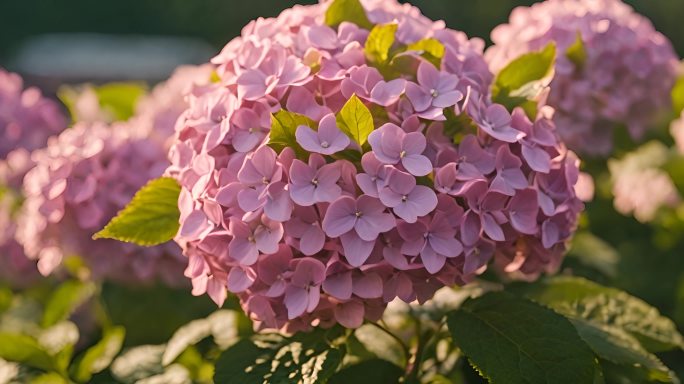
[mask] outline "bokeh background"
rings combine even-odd
[[[27,77],[28,81],[48,89],[60,82],[102,81],[123,79],[162,80],[177,64],[203,62],[239,32],[246,23],[259,16],[273,16],[296,3],[312,3],[316,1],[266,0],[111,0],[107,1],[75,0],[2,0],[0,4],[0,65],[21,73]],[[504,21],[515,6],[535,3],[530,0],[413,0],[413,4],[421,8],[429,18],[446,20],[448,26],[487,39],[492,28]],[[670,37],[679,53],[684,53],[684,34],[678,33],[684,13],[684,0],[632,0],[628,2],[639,12],[649,17],[660,31]],[[79,34],[104,34],[118,36],[121,40]],[[146,39],[142,37],[171,37],[175,39]]]
[[[177,65],[205,62],[215,54],[251,20],[260,16],[273,16],[296,3],[311,4],[317,1],[261,0],[0,0],[0,66],[21,73],[29,84],[40,86],[47,94],[54,94],[60,84],[125,80],[159,81],[166,78]],[[592,203],[584,220],[590,222],[593,232],[616,249],[584,254],[578,247],[564,265],[597,281],[622,288],[644,299],[675,320],[680,329],[684,329],[684,225],[677,224],[678,228],[652,228],[615,212],[609,199]],[[139,314],[123,303],[120,308],[108,308],[116,324],[130,325],[130,340],[147,343],[163,342],[174,329],[192,318],[182,316],[209,313],[213,308],[207,300],[200,301],[187,297],[162,295],[168,300],[158,300],[159,295],[151,295],[149,301],[141,304]],[[533,0],[412,0],[412,4],[418,6],[429,18],[445,20],[448,26],[487,40],[492,29],[505,21],[514,7],[533,4]],[[625,0],[639,12],[651,19],[655,26],[670,39],[680,56],[684,56],[684,34],[681,29],[684,12],[684,0]],[[105,302],[126,303],[140,299],[140,293],[105,288]],[[615,269],[610,278],[584,268],[577,258],[582,256],[591,258],[595,264],[605,262]],[[666,363],[684,377],[684,353],[676,351],[663,356]],[[179,319],[165,318],[165,323],[143,326],[153,305],[153,313],[178,313]],[[173,310],[179,306],[187,309],[183,313]]]

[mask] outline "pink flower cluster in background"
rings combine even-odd
[[[638,140],[669,110],[670,92],[675,81],[678,58],[667,38],[656,31],[649,20],[633,11],[631,7],[618,0],[548,0],[529,7],[519,7],[512,12],[509,22],[494,29],[491,36],[495,45],[487,50],[486,56],[493,70],[497,71],[522,54],[542,48],[551,41],[557,44],[556,73],[551,85],[547,103],[557,109],[554,118],[559,133],[569,147],[578,152],[593,155],[608,155],[612,148],[616,127],[625,126],[633,140]],[[578,53],[578,36],[580,36],[585,57]],[[566,55],[570,48],[575,49],[574,54]]]
[[[24,88],[22,79],[16,74],[8,72],[0,68],[0,159],[5,160],[9,153],[16,149],[23,149],[29,151],[43,147],[46,143],[49,136],[56,134],[66,128],[66,119],[62,112],[54,101],[44,98],[40,90],[34,87]]]
[[[15,215],[20,199],[19,192],[24,175],[32,165],[30,158],[30,151],[45,146],[49,136],[57,134],[66,127],[67,121],[58,104],[44,97],[36,87],[24,88],[22,79],[16,74],[8,72],[0,68],[0,266],[0,275],[5,282],[22,285],[29,284],[37,274],[34,263],[25,258],[22,248],[14,238],[16,228]]]
[[[465,283],[484,271],[492,260],[502,273],[531,277],[557,268],[582,207],[573,190],[578,178],[578,160],[559,143],[548,106],[531,122],[520,108],[511,112],[491,101],[489,93],[492,77],[482,55],[484,43],[423,17],[416,8],[391,1],[362,1],[371,24],[397,23],[391,56],[380,65],[364,47],[370,31],[348,21],[331,28],[323,21],[329,2],[311,6],[294,6],[275,18],[254,20],[213,59],[219,81],[191,90],[188,110],[181,116],[170,155],[172,164],[167,173],[181,182],[181,228],[176,238],[190,261],[184,274],[192,280],[194,295],[206,293],[221,306],[228,292],[235,293],[258,328],[277,328],[294,331],[339,323],[346,327],[358,327],[365,319],[378,320],[389,300],[426,301],[441,286]],[[336,118],[345,105],[357,98],[370,110],[375,128],[365,140],[343,132],[344,118]],[[290,146],[269,145],[273,113],[293,117],[299,122],[287,135]],[[422,50],[406,47],[426,38],[445,48],[437,67]]]
[[[211,72],[209,67],[181,68],[167,83],[158,86],[140,105],[138,114],[128,121],[108,125],[101,123],[79,123],[48,142],[47,147],[33,152],[32,159],[35,165],[24,178],[25,200],[18,219],[17,239],[23,244],[27,256],[38,261],[39,272],[46,275],[54,271],[67,256],[82,257],[96,279],[104,278],[133,282],[149,282],[160,278],[168,284],[181,285],[184,281],[182,271],[184,260],[177,245],[169,243],[149,248],[144,248],[111,240],[93,240],[91,236],[105,226],[131,199],[137,190],[150,180],[161,175],[168,164],[166,143],[172,135],[177,117],[187,107],[183,93],[185,87],[190,87],[192,83],[208,83]]]

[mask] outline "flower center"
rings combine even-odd
[[[363,213],[360,211],[356,211],[355,214],[356,217],[358,218],[362,217]]]
[[[262,184],[267,185],[271,182],[270,181],[267,177],[263,177],[262,180]]]
[[[315,186],[318,186],[319,181],[315,178],[311,180],[311,184]]]
[[[437,90],[435,89],[430,89],[430,93],[433,98],[439,97],[438,96],[439,94]]]
[[[248,238],[248,241],[252,243],[255,243],[255,237],[252,235],[251,234]]]
[[[327,148],[331,145],[326,141],[322,141],[321,143],[321,147],[326,148]]]
[[[406,155],[406,151],[404,150],[402,150],[399,155],[401,157],[399,158],[404,158]]]
[[[255,131],[255,128],[250,128],[249,127],[248,132],[251,134],[255,133],[256,129]]]
[[[406,202],[408,200],[408,196],[407,195],[403,195],[401,199],[403,201],[401,202]]]

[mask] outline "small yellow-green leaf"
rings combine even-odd
[[[298,158],[304,159],[308,158],[308,154],[298,143],[295,136],[296,130],[299,126],[307,126],[315,130],[317,129],[317,123],[304,115],[282,110],[281,110],[272,115],[271,119],[272,123],[270,132],[268,145],[279,153],[286,147],[292,148],[295,152]]]
[[[353,23],[365,29],[370,29],[373,25],[369,20],[363,7],[363,6],[359,0],[334,0],[327,9],[325,19],[326,24],[332,27],[336,27],[344,21]]]
[[[8,361],[20,363],[43,370],[50,370],[54,368],[54,360],[42,346],[33,338],[25,335],[4,332],[0,332],[0,358]]]
[[[376,64],[383,64],[387,63],[390,57],[390,50],[395,40],[395,36],[398,26],[396,23],[388,23],[390,24],[377,25],[371,30],[365,44],[365,50],[368,60]]]
[[[339,129],[346,134],[360,146],[365,144],[370,133],[374,130],[373,119],[370,111],[356,95],[352,96],[337,115],[336,119]]]
[[[678,117],[684,108],[684,76],[681,76],[676,82],[671,92],[672,96],[672,102],[673,112]]]
[[[134,115],[136,105],[140,97],[144,95],[147,89],[144,83],[126,82],[120,83],[110,83],[99,86],[94,86],[89,84],[81,86],[63,86],[59,88],[57,95],[67,108],[73,121],[75,122],[82,121],[85,117],[80,114],[81,111],[78,104],[89,100],[96,104],[95,108],[99,107],[98,119],[102,119],[107,122],[116,121],[123,121],[127,120]],[[94,117],[88,116],[89,120]]]
[[[585,46],[580,33],[578,31],[576,41],[566,50],[566,55],[570,61],[572,61],[576,66],[581,68],[585,63],[587,58],[587,54]]]
[[[528,53],[521,56],[512,61],[498,73],[492,87],[492,99],[496,102],[505,105],[507,108],[512,109],[518,106],[524,106],[529,113],[536,113],[535,108],[530,108],[528,101],[533,100],[548,84],[553,74],[555,62],[556,48],[555,43],[550,43],[542,50]]]
[[[445,52],[445,48],[443,44],[438,40],[434,38],[429,38],[420,40],[407,46],[407,50],[421,52],[421,55],[433,64],[438,68],[440,67],[442,58],[443,58]]]
[[[171,240],[178,231],[180,213],[178,207],[178,199],[180,192],[180,187],[175,179],[167,177],[162,177],[151,181],[137,192],[129,204],[100,231],[93,236],[94,239],[105,238],[134,243],[145,246],[153,246]]]

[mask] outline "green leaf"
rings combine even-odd
[[[445,52],[445,48],[443,44],[438,40],[434,38],[427,38],[408,45],[407,50],[421,52],[421,55],[429,61],[438,68],[440,68],[442,59]]]
[[[107,283],[103,285],[101,297],[112,324],[121,325],[126,329],[126,345],[159,344],[164,343],[169,340],[177,329],[195,319],[205,317],[216,310],[216,305],[207,297],[195,297],[186,289],[174,289],[160,285],[136,287]],[[183,308],[182,312],[179,308]]]
[[[285,148],[289,147],[293,149],[298,158],[303,159],[308,159],[308,152],[301,147],[296,140],[295,131],[300,126],[307,126],[317,131],[317,123],[304,115],[281,110],[272,115],[272,123],[270,132],[268,145],[279,153]]]
[[[8,361],[20,363],[36,368],[44,370],[51,370],[54,366],[53,358],[49,354],[37,341],[29,336],[4,332],[0,332],[0,358]]]
[[[127,120],[134,115],[136,106],[139,98],[145,94],[146,88],[145,84],[135,83],[110,83],[100,86],[86,85],[77,87],[69,86],[64,86],[60,87],[57,93],[58,97],[65,105],[69,111],[71,117],[74,122],[82,121],[86,118],[92,120],[95,116],[81,116],[78,104],[87,101],[91,101],[99,106],[99,110],[96,117],[100,120],[107,122]]]
[[[73,374],[75,380],[79,382],[87,382],[91,379],[92,375],[100,372],[107,368],[122,348],[125,336],[125,329],[122,327],[113,327],[104,332],[102,339],[96,344],[87,350],[78,360],[75,364],[75,370]]]
[[[178,199],[180,192],[180,187],[175,179],[167,177],[162,177],[151,181],[137,192],[130,203],[111,220],[104,229],[94,235],[93,239],[108,238],[126,242],[130,242],[145,246],[153,246],[171,240],[178,231],[180,213],[178,207]]]
[[[333,0],[327,10],[325,16],[325,23],[332,27],[336,27],[341,23],[345,21],[353,23],[365,29],[370,29],[373,25],[369,20],[363,7],[359,0]]]
[[[168,365],[175,361],[188,347],[196,344],[205,338],[214,335],[216,335],[217,331],[221,331],[220,339],[230,341],[238,336],[237,321],[237,317],[234,311],[226,310],[220,310],[205,318],[192,321],[178,329],[171,338],[167,344],[162,360],[162,365]]]
[[[654,383],[662,383],[663,381],[657,377],[653,377],[649,371],[645,370],[640,366],[617,364],[607,360],[600,360],[601,367],[605,378],[605,383],[612,384],[630,384],[637,383],[641,384]],[[677,378],[674,376],[664,382],[680,384]]]
[[[370,133],[374,130],[373,119],[370,111],[356,95],[352,95],[337,115],[336,119],[339,129],[347,135],[361,147],[365,144]]]
[[[13,291],[8,288],[4,287],[0,287],[0,314],[1,314],[11,307],[13,299]]]
[[[406,356],[403,355],[402,346],[398,344],[397,340],[393,338],[386,333],[375,326],[370,324],[366,324],[357,329],[354,333],[355,336],[369,352],[382,359],[403,367],[406,363]]]
[[[547,86],[554,71],[556,49],[555,44],[551,43],[542,50],[525,54],[512,61],[497,74],[492,89],[492,97],[493,101],[505,105],[507,108],[512,109],[518,106],[522,106],[528,114],[536,114],[535,108],[532,108],[537,105],[532,100]]]
[[[618,252],[609,244],[588,231],[577,232],[573,238],[571,247],[568,253],[568,257],[574,257],[586,265],[594,268],[607,276],[612,277],[616,276],[616,271],[619,258]]]
[[[531,299],[549,307],[566,316],[585,320],[597,325],[618,328],[634,336],[647,351],[654,352],[665,351],[671,349],[684,347],[684,339],[671,320],[661,315],[656,308],[637,298],[617,289],[606,287],[578,277],[560,276],[547,279],[537,284],[531,284],[521,287],[518,291]]]
[[[387,361],[378,358],[368,360],[352,365],[341,370],[328,380],[328,384],[366,383],[399,383],[400,378],[404,375],[404,371],[399,367]]]
[[[103,109],[110,111],[114,116],[116,120],[123,121],[128,120],[135,112],[135,107],[139,98],[147,91],[144,85],[133,83],[109,83],[96,88],[95,91],[98,97],[100,105]]]
[[[29,383],[32,384],[69,384],[69,381],[55,372],[49,372],[51,373],[46,373],[31,379]]]
[[[390,24],[377,25],[371,30],[365,44],[365,50],[368,60],[375,64],[382,65],[388,63],[390,56],[390,50],[395,40],[395,36],[398,26],[396,23],[388,23]]]
[[[451,312],[447,315],[448,326],[456,345],[460,347],[469,359],[484,376],[494,383],[588,383],[593,381],[595,370],[594,355],[568,320],[551,310],[528,300],[503,292],[490,292],[478,298],[467,301],[459,310]]]
[[[566,51],[566,55],[570,61],[574,63],[577,67],[582,68],[587,59],[587,54],[585,46],[580,33],[578,31],[577,37],[574,43],[568,47]]]
[[[678,78],[671,92],[672,104],[674,115],[678,117],[684,109],[684,76]]]
[[[42,327],[49,327],[57,323],[65,320],[80,306],[93,296],[96,289],[95,285],[91,282],[84,282],[72,280],[61,284],[52,295],[46,305],[45,311],[43,315],[42,322]]]
[[[258,383],[267,382],[271,384],[302,383],[324,383],[333,375],[343,358],[343,351],[329,346],[319,338],[311,338],[315,341],[295,341],[290,339],[276,340],[255,340],[243,339],[238,342],[221,354],[216,364],[214,379],[215,383]]]
[[[165,349],[165,345],[142,345],[129,349],[115,359],[110,368],[113,376],[119,381],[127,384],[137,383],[138,381],[164,372],[164,368],[161,362],[162,355]]]
[[[595,324],[579,319],[572,319],[571,321],[577,330],[580,336],[599,357],[616,364],[639,368],[644,371],[643,375],[655,381],[670,383],[674,381],[669,369],[655,356],[651,354],[643,348],[637,339],[618,328]]]

